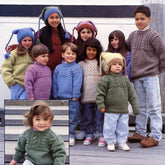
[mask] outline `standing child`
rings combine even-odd
[[[97,33],[97,29],[93,22],[88,20],[89,21],[80,21],[77,26],[76,25],[73,29],[72,36],[72,42],[76,44],[78,47],[78,53],[76,61],[78,62],[81,61],[81,57],[80,55],[81,49],[87,40],[87,39],[92,37],[96,37]],[[73,42],[74,34],[74,30],[77,30],[77,35],[78,33],[77,40],[76,38]]]
[[[70,144],[72,147],[75,143],[76,129],[78,123],[79,111],[79,100],[78,100],[81,94],[80,91],[82,83],[83,72],[82,71],[81,67],[75,62],[78,50],[76,45],[72,43],[67,43],[62,46],[62,56],[64,59],[64,61],[59,65],[56,68],[53,75],[53,95],[55,99],[66,99],[70,101],[69,104],[69,108],[70,114],[69,119],[70,127],[69,131],[70,137]]]
[[[46,103],[42,101],[37,101],[39,102],[34,103],[29,112],[25,114],[25,119],[24,121],[25,125],[31,127],[24,132],[24,133],[20,135],[17,145],[15,149],[16,151],[13,157],[13,159],[10,163],[10,165],[16,165],[23,156],[25,156],[25,160],[23,164],[24,165],[32,165],[37,164],[44,165],[49,164],[60,165],[64,165],[65,163],[66,155],[64,142],[63,142],[62,138],[55,133],[50,129],[54,116],[54,114],[50,108]]]
[[[126,43],[124,34],[123,32],[119,30],[116,30],[114,31],[109,34],[109,39],[108,37],[109,42],[108,47],[106,51],[106,52],[110,52],[114,53],[112,52],[120,53],[126,60],[126,68],[128,77],[130,80],[131,68],[131,55],[130,51],[128,51]],[[124,71],[123,70],[122,75],[124,75]]]
[[[60,8],[59,8],[55,6],[51,6],[49,7],[45,7],[42,11],[39,17],[39,20],[38,31],[36,34],[35,39],[36,37],[36,41],[37,45],[39,43],[45,44],[48,48],[49,50],[49,60],[47,64],[47,65],[53,73],[54,70],[57,65],[62,63],[61,48],[63,43],[71,41],[71,35],[65,30],[65,26],[63,16],[61,11]],[[46,26],[40,29],[40,20],[41,18],[44,22]],[[61,22],[62,19],[62,24]],[[63,27],[62,25],[63,23]]]
[[[151,13],[149,7],[142,5],[137,7],[134,13],[135,23],[138,29],[130,34],[129,39],[128,37],[127,43],[131,51],[131,56],[132,54],[131,61],[131,79],[133,80],[135,88],[140,105],[140,114],[136,118],[136,133],[132,136],[127,139],[132,142],[135,141],[139,141],[143,147],[152,147],[158,145],[158,144],[162,137],[162,125],[161,106],[161,102],[159,82],[159,74],[165,71],[165,46],[159,34],[151,28],[150,29],[149,23],[151,20]],[[150,132],[148,137],[146,139],[146,128],[147,124],[148,116],[150,117],[150,128],[151,132]]]
[[[48,47],[42,44],[37,44],[39,45],[35,45],[32,49],[32,57],[33,57],[35,61],[33,65],[29,66],[26,72],[24,82],[27,95],[27,98],[31,100],[48,100],[50,96],[51,91],[52,79],[52,75],[50,70],[46,65],[49,59],[48,53],[49,53]]]
[[[128,100],[131,104],[133,109],[133,111],[136,116],[139,112],[139,106],[135,91],[133,86],[130,81],[126,77],[121,75],[121,72],[124,65],[125,60],[120,53],[110,53],[110,56],[108,64],[109,70],[109,75],[106,75],[102,77],[99,81],[97,85],[97,95],[96,100],[98,107],[99,110],[104,113],[104,127],[103,131],[105,140],[107,144],[107,149],[110,151],[115,151],[115,146],[116,142],[118,144],[118,148],[126,151],[130,150],[129,146],[126,143],[128,135],[128,122],[129,118],[128,113]]]
[[[32,63],[33,65],[33,60],[31,56],[31,50],[33,45],[34,39],[34,29],[30,28],[21,28],[23,29],[19,29],[13,30],[12,34],[6,46],[7,49],[7,47],[12,38],[14,34],[17,34],[17,39],[19,44],[17,46],[14,50],[10,52],[10,51],[5,55],[5,59],[6,58],[2,65],[1,69],[2,75],[4,81],[10,89],[11,93],[11,99],[17,100],[22,99],[27,99],[26,93],[24,85],[24,78],[26,70]]]
[[[99,64],[100,54],[102,51],[102,47],[100,43],[97,39],[93,38],[89,38],[84,45],[81,56],[84,57],[81,59],[83,60],[78,63],[81,67],[84,73],[83,83],[81,100],[82,106],[82,111],[81,130],[85,132],[86,136],[86,137],[83,143],[84,145],[88,145],[91,144],[94,137],[94,134],[97,128],[99,141],[98,142],[98,146],[105,146],[105,142],[103,136],[103,125],[104,115],[102,112],[98,111],[96,103],[96,86],[99,76]]]

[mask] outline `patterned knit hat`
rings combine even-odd
[[[126,77],[127,77],[126,65],[126,61],[124,57],[119,53],[118,53],[102,52],[100,56],[100,75],[102,75],[102,68],[106,74],[107,72],[108,74],[111,65],[116,64],[114,63],[119,62],[122,66],[123,68],[124,66],[124,69]]]
[[[72,31],[72,41],[73,43],[74,30],[77,30],[77,33],[79,33],[81,29],[86,28],[90,28],[92,31],[95,37],[96,37],[97,33],[98,32],[96,27],[92,21],[86,20],[88,21],[80,21],[77,26],[74,27]]]
[[[33,28],[23,28],[21,29],[17,29],[12,31],[12,34],[8,42],[5,47],[5,51],[6,50],[14,34],[17,34],[17,40],[19,44],[20,44],[23,38],[27,37],[31,37],[34,43],[34,38],[35,32]],[[9,58],[10,50],[6,55],[5,53],[5,58]]]
[[[38,27],[38,31],[37,38],[38,41],[36,41],[37,44],[40,43],[39,35],[40,27],[40,22],[41,18],[44,22],[45,24],[46,22],[46,21],[51,14],[54,13],[58,13],[60,17],[60,19],[62,19],[64,31],[65,31],[65,38],[67,39],[71,38],[70,37],[66,30],[63,17],[62,13],[59,7],[55,6],[51,6],[49,7],[45,7],[42,11],[39,17]]]

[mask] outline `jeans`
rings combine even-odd
[[[143,136],[146,136],[146,131],[148,116],[150,119],[150,128],[151,132],[150,132],[149,136],[154,138],[155,140],[160,141],[162,137],[162,132],[161,134],[162,129],[162,125],[161,106],[161,102],[160,91],[159,80],[158,76],[152,76],[150,77],[145,77],[134,80],[134,85],[135,89],[138,99],[140,106],[140,114],[136,116],[136,133],[137,133]]]
[[[82,126],[81,130],[82,130],[86,133],[86,137],[92,137],[93,139],[95,131],[98,131],[98,137],[103,137],[103,127],[104,117],[104,113],[100,112],[97,108],[96,103],[88,103],[86,104],[82,104],[81,125]]]
[[[27,98],[26,92],[25,88],[16,83],[16,84],[10,87],[11,95],[11,99],[14,100],[26,100]]]
[[[103,132],[104,138],[107,144],[109,144],[114,143],[114,144],[118,143],[118,144],[126,142],[127,140],[129,130],[128,123],[129,118],[128,114],[121,114],[109,113],[105,113],[104,116],[104,123]]]

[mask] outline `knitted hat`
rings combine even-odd
[[[51,14],[54,13],[58,13],[60,17],[60,19],[62,19],[64,31],[65,31],[65,38],[67,39],[71,38],[70,37],[66,30],[64,29],[66,29],[65,26],[63,16],[61,11],[59,7],[55,6],[51,6],[49,7],[45,7],[42,11],[39,17],[38,27],[38,31],[37,38],[38,41],[36,41],[37,44],[40,43],[39,36],[40,26],[40,22],[41,18],[44,22],[45,24],[46,22],[46,21]]]
[[[14,34],[17,34],[17,40],[19,44],[20,44],[23,38],[27,37],[31,37],[34,43],[34,38],[35,32],[33,28],[24,28],[20,29],[17,29],[12,31],[12,34],[8,42],[5,47],[6,50]],[[5,53],[5,58],[9,58],[9,56],[10,52],[9,51],[6,55]]]
[[[107,71],[109,71],[111,65],[117,62],[118,62],[123,65],[121,66],[124,67],[125,74],[127,77],[126,66],[126,62],[124,57],[119,53],[118,53],[102,52],[100,56],[100,75],[102,75],[102,68],[106,74]]]
[[[90,28],[92,31],[95,37],[96,37],[97,33],[97,29],[93,22],[88,20],[86,21],[80,21],[77,26],[74,27],[72,31],[72,41],[73,43],[74,30],[77,30],[77,33],[79,33],[81,29],[86,28]]]

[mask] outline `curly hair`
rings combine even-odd
[[[53,111],[50,108],[48,104],[47,104],[43,101],[36,101],[32,106],[29,112],[28,112],[24,115],[25,119],[24,118],[24,123],[26,126],[33,127],[33,120],[34,116],[43,115],[45,119],[50,119],[51,123],[53,121],[54,115]]]
[[[102,46],[100,42],[96,38],[92,37],[93,38],[90,38],[86,41],[81,50],[80,55],[80,61],[83,61],[87,58],[86,49],[88,47],[96,48],[97,50],[96,58],[98,62],[98,66],[99,66],[100,60],[100,55],[102,51]]]

